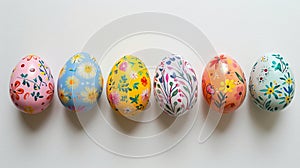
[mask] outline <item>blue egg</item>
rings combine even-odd
[[[63,105],[69,110],[75,112],[88,111],[92,109],[97,103],[102,93],[103,87],[103,78],[100,67],[97,63],[95,58],[90,56],[89,53],[81,52],[76,54],[68,60],[60,72],[57,86],[58,94],[60,100]]]

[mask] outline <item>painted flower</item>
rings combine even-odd
[[[96,67],[90,62],[85,62],[87,63],[83,63],[78,66],[77,71],[80,76],[86,79],[89,79],[95,77],[96,73]]]
[[[73,104],[72,106],[68,106],[68,109],[72,112],[81,112],[85,110],[85,106],[79,106],[75,107]]]
[[[79,81],[77,77],[73,76],[69,76],[65,82],[66,86],[71,89],[76,89],[78,87],[79,83]]]
[[[288,78],[288,80],[287,78],[285,82],[290,85],[291,83],[292,85],[293,81],[291,78]]]
[[[217,69],[219,62],[224,63],[228,62],[227,61],[227,57],[223,54],[219,56],[215,56],[213,60],[210,62],[210,67],[214,66],[215,68],[216,69]]]
[[[145,91],[144,89],[141,95],[143,101],[145,101],[149,100],[149,92],[147,88]]]
[[[135,72],[133,70],[130,74],[130,78],[133,79],[137,79],[138,78],[138,74]]]
[[[71,61],[74,65],[74,63],[79,63],[77,62],[83,61],[81,60],[85,57],[84,56],[80,54],[78,54],[74,55],[71,59]]]
[[[91,56],[90,57],[96,64],[97,61],[95,57]]]
[[[69,93],[67,93],[64,89],[60,88],[58,90],[58,95],[60,99],[63,103],[64,104],[68,103],[70,99]]]
[[[266,56],[262,56],[261,58],[261,62],[267,62],[268,61],[268,57]]]
[[[60,78],[65,74],[66,70],[66,65],[64,65],[64,67],[60,70],[59,77]]]
[[[265,66],[261,69],[261,73],[265,76],[267,76],[268,75],[270,71],[270,67]]]
[[[284,96],[279,98],[280,100],[281,98],[281,102],[278,103],[280,104],[284,104],[283,107],[283,108],[287,106],[291,101],[293,97],[289,94],[285,93],[284,92]]]
[[[24,89],[20,88],[17,87],[19,87],[21,83],[20,81],[17,81],[13,84],[11,84],[10,91],[10,95],[12,100],[14,101],[15,99],[18,100],[20,99],[20,95],[24,93]]]
[[[260,82],[258,83],[264,83],[265,81],[265,77],[264,76],[260,76],[258,78],[257,76],[257,80]]]
[[[146,77],[142,77],[141,82],[144,87],[148,84],[147,78]]]
[[[208,94],[213,95],[214,95],[215,91],[214,87],[210,84],[209,83],[206,87],[206,90]]]
[[[131,111],[132,113],[132,109],[129,107],[125,107],[127,108],[124,108],[123,112],[126,114],[130,113]]]
[[[85,87],[85,91],[83,91],[82,90],[81,95],[83,98],[82,100],[85,102],[92,104],[96,102],[99,95],[99,94],[96,88],[94,87]]]
[[[119,69],[122,71],[126,71],[128,66],[128,62],[125,61],[123,62],[119,65]]]
[[[290,103],[291,99],[291,97],[289,96],[285,96],[285,101],[286,103]]]
[[[263,89],[259,91],[264,92],[264,95],[267,95],[270,100],[271,96],[272,95],[276,98],[274,99],[278,99],[278,95],[276,94],[281,93],[282,93],[281,91],[277,90],[275,90],[281,86],[279,85],[273,85],[273,81],[272,83],[271,81],[269,86],[267,85],[266,84],[266,89]]]
[[[113,92],[109,94],[109,98],[108,96],[110,102],[114,105],[118,104],[120,101],[120,97],[119,93],[115,92]]]
[[[293,84],[293,78],[291,78],[291,76],[289,72],[288,71],[287,75],[284,75],[284,77],[279,78],[283,81],[285,81],[281,84],[283,85],[288,84],[289,85]]]
[[[34,111],[33,107],[29,106],[26,106],[22,109],[27,113],[32,114]]]
[[[224,83],[223,81],[219,84],[222,86],[218,89],[221,91],[224,91],[224,93],[231,92],[232,92],[236,85],[235,84],[234,80],[232,80],[226,79]]]
[[[237,93],[233,96],[235,96],[236,100],[240,100],[240,99],[242,96],[244,89],[244,87],[243,86],[239,86],[238,88],[237,86]]]
[[[36,60],[41,58],[40,57],[32,54],[30,55],[29,55],[26,57],[24,58],[28,61],[30,61],[32,59]]]
[[[49,83],[48,86],[49,90],[46,91],[47,95],[48,93],[47,100],[48,100],[52,99],[54,92],[54,87],[52,83]]]

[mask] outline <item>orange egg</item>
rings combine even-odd
[[[222,54],[215,57],[207,64],[202,77],[202,87],[203,95],[205,99],[210,106],[212,108],[216,111],[223,113],[229,113],[235,111],[243,102],[245,98],[247,88],[245,76],[243,71],[238,63],[233,59],[226,55]]]

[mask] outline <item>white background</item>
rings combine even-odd
[[[9,99],[8,86],[10,73],[17,62],[24,56],[30,53],[34,53],[43,57],[50,66],[56,80],[59,70],[67,59],[82,48],[87,41],[99,28],[120,17],[140,12],[150,11],[174,14],[189,21],[201,29],[212,43],[218,52],[226,53],[233,56],[243,68],[248,79],[251,67],[257,57],[267,52],[278,51],[285,56],[292,66],[296,80],[300,80],[298,63],[300,60],[298,55],[300,40],[299,24],[300,20],[300,4],[299,0],[281,1],[261,0],[243,1],[237,0],[217,1],[213,0],[195,1],[183,1],[175,0],[171,1],[153,0],[148,2],[140,1],[84,1],[74,0],[62,1],[58,0],[46,1],[30,0],[24,1],[0,0],[0,51],[1,55],[0,68],[1,75],[0,82],[0,167],[97,167],[206,167],[295,167],[299,167],[300,151],[300,108],[298,92],[300,85],[296,85],[296,94],[292,103],[285,111],[278,113],[259,112],[250,101],[248,96],[242,106],[234,114],[224,116],[211,139],[206,144],[197,144],[197,138],[201,125],[199,121],[182,142],[168,152],[153,157],[141,159],[126,158],[109,153],[93,143],[86,135],[82,129],[74,114],[65,111],[61,105],[56,94],[53,104],[50,109],[43,113],[35,116],[24,115],[17,111]]]

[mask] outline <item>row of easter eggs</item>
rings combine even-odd
[[[190,63],[178,55],[170,55],[162,60],[156,69],[153,86],[155,99],[163,111],[174,117],[182,115],[191,109],[197,101],[198,93],[198,82],[196,74]],[[91,110],[97,103],[102,93],[103,87],[103,78],[101,70],[94,57],[92,57],[87,53],[82,52],[75,55],[69,59],[59,73],[59,78],[57,84],[57,90],[60,101],[68,110],[76,112],[87,111]],[[121,58],[114,64],[110,72],[107,80],[106,91],[108,101],[113,109],[123,115],[134,115],[144,110],[149,101],[151,89],[151,85],[149,73],[144,63],[137,57],[128,55]],[[249,89],[254,103],[263,110],[272,111],[278,111],[283,109],[290,103],[293,98],[295,89],[295,84],[294,77],[288,63],[285,60],[280,54],[267,54],[259,58],[259,59],[254,65],[250,74]],[[12,73],[10,83],[10,95],[13,102],[20,111],[31,114],[39,113],[46,109],[52,101],[54,92],[54,81],[49,66],[39,57],[34,55],[30,55],[25,57],[17,64]],[[215,57],[209,62],[204,70],[202,77],[202,89],[203,95],[208,104],[216,111],[224,113],[229,113],[235,111],[243,102],[246,94],[247,86],[243,70],[235,60],[226,55],[220,55]]]

